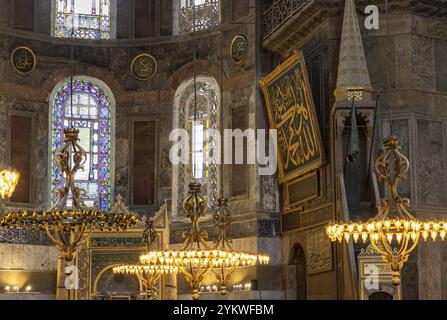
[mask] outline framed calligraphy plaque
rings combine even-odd
[[[321,136],[304,59],[302,53],[296,51],[291,57],[260,82],[265,98],[271,129],[277,129],[278,143],[277,151],[279,174],[279,182],[283,184],[308,173],[322,166],[324,159]]]
[[[22,75],[26,75],[32,72],[36,66],[36,57],[34,53],[30,48],[23,46],[16,47],[11,53],[10,60],[14,71]]]
[[[152,55],[148,54],[141,54],[136,56],[133,60],[131,64],[131,71],[133,76],[137,79],[143,81],[149,80],[154,77],[158,69],[158,65],[156,59]]]
[[[248,41],[245,35],[239,34],[234,37],[231,43],[230,48],[230,55],[233,61],[236,65],[242,65],[246,61],[248,54]]]

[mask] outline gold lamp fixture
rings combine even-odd
[[[169,265],[150,265],[136,264],[134,265],[122,265],[113,268],[113,273],[118,274],[136,276],[143,285],[145,289],[145,295],[148,300],[157,299],[157,285],[162,275],[171,273],[176,274],[178,270],[177,267]],[[146,245],[146,252],[150,252],[153,247],[157,245],[157,234],[155,228],[155,224],[158,220],[166,215],[167,209],[167,203],[165,203],[159,211],[151,218],[144,218],[146,226],[143,232],[143,241]]]
[[[246,266],[254,266],[258,261],[263,264],[268,263],[268,257],[240,252],[235,251],[224,248],[210,248],[206,242],[208,237],[207,233],[200,230],[199,221],[205,215],[206,205],[206,200],[200,195],[201,185],[199,182],[192,182],[189,186],[189,196],[184,202],[183,208],[186,215],[191,221],[191,231],[186,235],[183,250],[177,250],[152,251],[140,257],[141,265],[152,266],[171,266],[173,270],[178,270],[186,279],[192,290],[192,296],[194,300],[199,300],[199,290],[205,275],[210,270],[220,270],[223,268],[234,268]]]
[[[246,261],[242,260],[242,262],[237,259],[230,259],[212,269],[213,272],[220,285],[220,291],[222,295],[226,295],[228,291],[228,282],[230,281],[233,274],[238,267],[247,265],[251,266],[255,265],[257,261],[261,264],[269,264],[270,257],[266,255],[254,255],[235,251],[232,246],[232,239],[227,236],[227,232],[232,223],[231,213],[228,208],[228,200],[224,198],[220,198],[218,201],[218,207],[216,211],[213,215],[213,218],[215,225],[218,229],[218,234],[216,242],[216,249],[223,252],[231,252],[233,256],[237,255],[250,257]]]
[[[404,265],[408,260],[411,253],[417,246],[421,237],[426,241],[430,238],[434,241],[438,239],[445,240],[447,233],[447,222],[433,220],[429,221],[420,221],[413,217],[407,209],[410,205],[410,199],[399,196],[398,187],[402,179],[406,177],[410,167],[409,160],[402,154],[399,139],[395,136],[391,136],[384,141],[385,152],[376,161],[375,168],[381,181],[384,181],[387,187],[387,196],[377,204],[378,214],[368,222],[348,223],[334,223],[328,226],[326,230],[329,237],[333,242],[339,242],[352,240],[356,243],[360,241],[365,243],[369,240],[374,250],[380,254],[385,262],[389,264],[392,274],[392,283],[397,286],[401,283],[400,275]]]
[[[17,170],[13,169],[3,169],[5,170],[0,171],[0,197],[2,200],[9,199],[11,198],[18,184],[20,178],[20,174]]]
[[[85,191],[77,187],[74,182],[75,176],[78,171],[86,161],[86,153],[78,143],[79,130],[75,128],[64,129],[64,143],[61,149],[56,152],[56,160],[65,177],[64,185],[59,191],[59,201],[49,211],[37,211],[9,212],[0,218],[0,227],[38,229],[46,231],[47,235],[56,245],[67,262],[73,261],[79,243],[86,232],[96,229],[101,230],[125,230],[132,225],[136,224],[138,217],[133,214],[108,213],[87,208],[84,203],[81,197]],[[66,203],[71,193],[72,199],[72,207],[68,208]]]

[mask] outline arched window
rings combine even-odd
[[[194,179],[200,181],[202,185],[202,193],[208,199],[208,208],[212,209],[216,206],[219,184],[219,169],[218,164],[213,161],[213,151],[217,149],[216,139],[212,134],[210,129],[215,130],[219,129],[220,110],[219,91],[217,83],[213,78],[201,76],[197,78],[197,99],[194,89],[194,80],[192,79],[184,83],[178,88],[175,99],[174,128],[186,129],[188,133],[189,141],[188,165],[181,164],[178,166],[174,166],[173,183],[173,210],[177,216],[182,216],[183,212],[182,208],[183,201],[188,194],[188,185]]]
[[[220,22],[220,0],[174,0],[177,2],[178,14],[178,20],[177,33],[185,33],[209,29],[217,26]]]
[[[57,87],[53,93],[52,108],[50,115],[51,123],[50,122],[51,134],[50,144],[51,158],[51,188],[52,204],[55,204],[58,198],[57,191],[61,186],[63,177],[61,172],[57,166],[54,157],[55,151],[59,149],[63,142],[63,130],[73,125],[80,130],[80,144],[87,153],[87,160],[83,168],[79,170],[75,178],[76,185],[87,192],[82,198],[87,206],[107,210],[111,207],[112,198],[112,182],[113,172],[112,149],[113,145],[112,134],[112,124],[114,123],[113,98],[110,93],[105,94],[106,87],[85,79],[74,79],[73,84],[73,114],[71,110],[71,88],[70,81],[66,81]],[[71,205],[69,197],[69,206]]]
[[[74,22],[74,37],[81,39],[108,39],[112,38],[112,22],[113,4],[115,0],[55,0],[53,8],[53,25],[55,37],[70,38],[72,32]]]

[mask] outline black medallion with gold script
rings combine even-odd
[[[136,56],[133,60],[131,64],[131,70],[132,74],[136,79],[144,81],[152,79],[155,75],[157,71],[157,61],[152,55],[148,54],[141,54]]]
[[[230,50],[230,55],[234,63],[238,65],[242,65],[246,60],[248,55],[248,41],[247,39],[244,35],[240,34],[234,37],[231,43]]]
[[[260,82],[266,101],[266,105],[271,129],[277,129],[279,178],[280,183],[285,183],[323,166],[323,153],[321,137],[304,59],[302,53],[295,52],[291,57]]]
[[[10,56],[11,63],[14,71],[22,75],[26,75],[32,72],[36,66],[36,57],[34,53],[29,47],[20,46],[13,49]]]

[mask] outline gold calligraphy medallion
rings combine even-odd
[[[13,70],[19,74],[26,75],[32,72],[36,66],[36,57],[34,53],[30,48],[23,46],[16,47],[11,53],[10,59]]]
[[[260,82],[266,101],[267,110],[270,122],[270,128],[278,130],[278,151],[279,177],[280,183],[284,183],[315,170],[323,165],[323,151],[320,130],[317,122],[317,118],[303,55],[297,52]]]
[[[133,60],[131,64],[131,72],[134,77],[139,80],[144,81],[149,80],[153,78],[157,72],[158,67],[156,59],[152,55],[148,54],[141,54],[136,56]]]
[[[248,54],[248,41],[245,35],[239,34],[234,37],[231,43],[230,48],[230,55],[233,61],[236,65],[242,65],[246,61]]]

